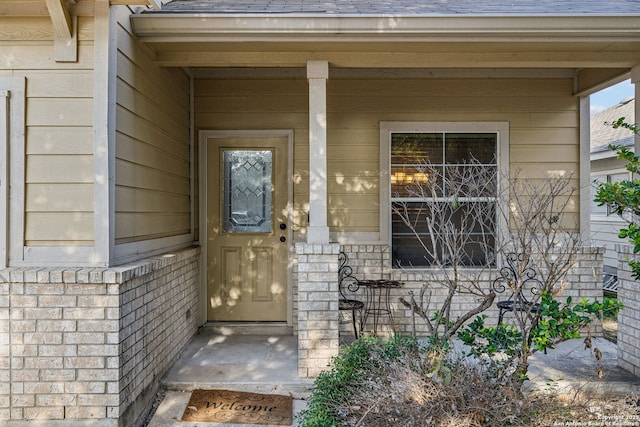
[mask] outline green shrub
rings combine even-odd
[[[542,292],[540,302],[536,311],[531,313],[533,320],[526,330],[519,330],[512,325],[501,324],[497,326],[485,326],[484,322],[485,316],[479,316],[459,332],[458,336],[464,344],[470,347],[470,354],[476,357],[486,357],[490,362],[490,366],[503,370],[510,365],[514,367],[511,373],[513,379],[518,380],[526,379],[529,357],[537,351],[545,351],[564,341],[581,337],[581,331],[595,319],[601,320],[603,316],[615,316],[623,306],[615,299],[606,299],[602,302],[583,299],[577,303],[573,302],[571,297],[567,297],[565,303],[561,303],[550,293]],[[585,343],[589,347],[590,338],[588,334]],[[493,358],[497,355],[507,357]]]
[[[604,296],[603,301],[604,305],[603,314],[604,318],[611,319],[617,319],[617,314],[619,310],[616,310],[615,307],[621,308],[621,302],[619,305],[617,297]]]

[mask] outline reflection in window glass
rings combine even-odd
[[[446,264],[445,241],[451,237],[445,229],[426,230],[426,222],[418,220],[428,214],[436,203],[440,207],[439,212],[444,212],[454,226],[464,230],[470,238],[464,242],[462,262],[468,266],[485,265],[492,262],[491,248],[495,248],[495,231],[490,236],[481,232],[481,228],[494,230],[497,226],[497,182],[491,182],[476,191],[464,185],[465,181],[461,177],[473,172],[472,168],[490,169],[493,180],[497,179],[497,133],[392,133],[391,140],[390,186],[392,202],[403,203],[408,217],[416,219],[410,228],[396,212],[392,212],[392,258],[395,267],[422,267],[432,265],[433,257],[429,252],[441,255],[440,264]],[[457,191],[469,194],[475,194],[476,198],[459,201]],[[472,219],[465,212],[479,213],[480,220]],[[452,209],[446,214],[449,205]]]

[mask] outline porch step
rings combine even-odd
[[[306,399],[310,397],[313,384],[312,380],[306,381],[307,380],[294,383],[256,383],[248,382],[244,383],[236,382],[205,382],[183,383],[177,382],[165,383],[163,382],[162,386],[165,390],[169,391],[190,392],[197,389],[212,390],[228,390],[267,394],[289,395],[296,399]]]
[[[275,322],[207,322],[202,328],[213,334],[228,336],[229,335],[266,335],[289,336],[293,336],[293,328],[285,323]]]

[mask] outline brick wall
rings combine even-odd
[[[384,334],[394,331],[398,333],[414,333],[420,336],[426,336],[428,332],[423,320],[413,316],[412,312],[399,302],[400,297],[408,298],[409,292],[419,295],[422,286],[428,283],[432,307],[438,307],[444,300],[447,289],[436,281],[433,273],[417,270],[384,268],[390,265],[390,253],[387,245],[345,245],[340,248],[349,256],[349,264],[353,269],[354,275],[360,279],[386,279],[399,280],[405,284],[401,289],[391,289],[390,302],[393,314],[393,325],[384,315],[380,318],[378,332]],[[570,284],[563,292],[562,299],[570,295],[576,301],[584,297],[590,300],[602,300],[602,273],[604,249],[585,247],[579,251],[577,264],[569,273],[566,279]],[[470,295],[458,295],[451,306],[455,317],[477,305],[477,297]],[[498,311],[495,304],[483,314],[488,315],[487,324],[493,324],[497,321]],[[602,326],[600,322],[592,324],[592,333],[602,336]],[[346,334],[350,333],[351,325],[345,321],[340,324],[340,332]],[[495,273],[486,275],[485,285],[488,289],[495,277]],[[364,327],[365,333],[373,328],[369,320]],[[361,288],[359,298],[364,301],[364,296]]]
[[[159,378],[172,364],[197,328],[199,252],[196,248],[152,258],[127,266],[109,269],[10,268],[0,271],[0,399],[0,425],[29,425],[34,420],[64,420],[64,426],[93,424],[103,426],[132,425],[155,392]]]
[[[379,335],[386,335],[392,332],[425,336],[429,333],[423,320],[413,316],[412,312],[399,302],[400,297],[408,297],[410,291],[418,295],[424,283],[429,284],[428,294],[433,307],[438,307],[445,298],[446,289],[435,280],[432,273],[416,270],[390,269],[389,247],[385,245],[314,245],[298,243],[296,249],[295,280],[297,284],[298,331],[299,341],[299,376],[312,378],[325,368],[331,357],[337,353],[339,335],[353,335],[351,318],[340,319],[340,315],[349,317],[350,313],[338,313],[337,306],[338,296],[337,285],[338,253],[343,250],[349,258],[348,263],[353,269],[353,275],[359,279],[390,279],[404,282],[403,288],[391,290],[390,303],[392,311],[392,321],[384,314],[379,319],[377,331]],[[602,300],[602,273],[604,249],[586,247],[579,250],[577,263],[565,278],[569,283],[560,298],[565,298],[570,295],[576,301],[582,298]],[[470,295],[456,296],[452,308],[454,318],[477,305],[477,297]],[[488,325],[497,322],[498,311],[494,305],[483,314],[489,315]],[[597,322],[590,326],[592,333],[597,336],[602,335],[602,324]],[[373,328],[371,315],[362,330],[369,333]],[[490,286],[495,276],[495,272],[486,275],[486,288]],[[365,301],[362,287],[353,298]]]
[[[160,380],[177,359],[201,323],[201,316],[199,312],[199,266],[200,250],[194,248],[183,252],[167,254],[146,260],[135,266],[131,266],[118,273],[117,281],[121,283],[119,292],[120,312],[120,360],[119,403],[120,425],[131,426],[152,400],[158,388]]]
[[[640,376],[640,283],[632,278],[630,266],[628,264],[628,260],[635,260],[640,261],[640,256],[633,254],[631,248],[626,245],[616,245],[616,249],[618,253],[618,299],[623,303],[624,307],[618,314],[618,328],[617,333],[618,355],[618,365],[622,368],[632,373],[637,376]]]

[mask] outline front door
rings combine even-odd
[[[208,321],[287,321],[288,212],[288,176],[288,137],[229,137],[225,138],[208,138],[207,143],[207,281]]]

